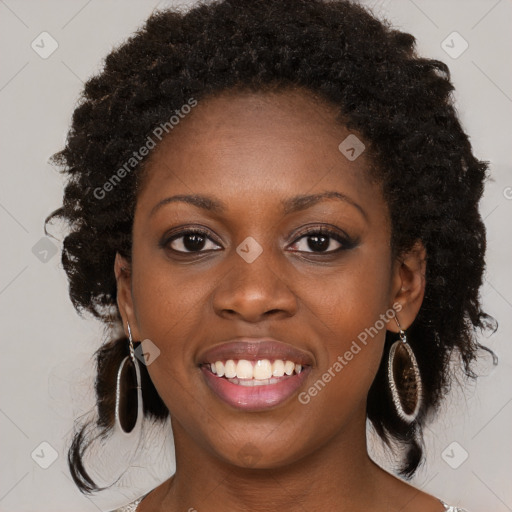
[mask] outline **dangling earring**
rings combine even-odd
[[[130,355],[124,358],[118,370],[117,376],[115,410],[115,429],[120,435],[129,436],[133,433],[140,431],[143,415],[141,383],[139,364],[135,357],[131,330],[128,322],[129,345]],[[136,409],[132,404],[135,397],[137,401]],[[136,410],[136,416],[133,415]]]
[[[407,423],[411,423],[415,421],[421,406],[422,400],[422,382],[417,362],[412,349],[407,342],[406,333],[401,327],[396,316],[395,320],[398,326],[400,339],[393,343],[390,349],[388,361],[388,378],[393,401],[399,417]]]
[[[131,329],[128,325],[130,355],[123,358],[117,373],[115,396],[115,420],[110,434],[99,439],[99,449],[94,450],[94,463],[87,469],[97,485],[109,487],[117,483],[132,465],[144,439],[143,432],[143,410],[141,386],[141,377],[138,362],[134,353]],[[138,400],[135,406],[134,400]]]

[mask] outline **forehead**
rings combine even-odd
[[[273,150],[274,154],[291,149],[297,153],[297,144],[308,142],[308,152],[312,153],[312,144],[316,145],[319,152],[326,146],[322,142],[328,134],[337,141],[347,131],[345,127],[336,121],[336,109],[318,98],[311,92],[304,90],[287,90],[278,92],[242,92],[232,93],[226,92],[200,100],[198,105],[188,115],[184,116],[154,152],[150,160],[155,161],[159,156],[171,160],[176,149],[193,147],[195,154],[228,152],[246,154],[251,147],[257,152],[263,146]]]
[[[364,153],[350,161],[338,147],[348,136],[355,137],[337,119],[337,109],[308,91],[292,90],[277,92],[264,92],[225,93],[199,101],[197,106],[179,122],[150,155],[142,187],[139,192],[138,202],[143,209],[170,193],[200,193],[224,197],[230,203],[264,198],[268,201],[291,195],[320,192],[335,189],[359,199],[368,194],[375,196],[375,185],[369,178],[369,159]]]

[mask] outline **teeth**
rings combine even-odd
[[[266,360],[258,360],[254,366],[253,373],[253,378],[259,380],[270,379],[272,376],[272,365],[270,361],[265,359]]]
[[[224,374],[224,365],[221,361],[217,361],[215,364],[217,376],[222,377]]]
[[[256,380],[262,383],[274,383],[279,381],[272,377],[283,377],[284,375],[291,376],[293,373],[298,374],[302,372],[303,368],[301,364],[297,364],[291,361],[276,360],[272,362],[267,359],[252,361],[241,359],[237,361],[231,359],[226,361],[217,361],[209,365],[211,371],[219,377],[224,377],[228,379],[235,379]],[[245,383],[240,384],[245,385]]]
[[[242,379],[235,378],[231,379],[227,379],[232,383],[247,387],[262,386],[270,384],[275,384],[281,381],[281,379],[275,378],[271,378],[262,380],[252,379]]]
[[[224,364],[225,376],[227,378],[232,378],[236,377],[237,373],[237,367],[234,361],[233,360],[229,360]]]
[[[284,365],[284,370],[286,375],[291,375],[293,372],[295,368],[295,364],[291,361],[286,361]]]
[[[249,379],[253,378],[253,366],[251,362],[250,361],[242,359],[238,361],[236,368],[236,377],[242,379]]]
[[[283,360],[275,360],[272,366],[273,370],[272,375],[275,377],[280,377],[284,376],[284,364]]]

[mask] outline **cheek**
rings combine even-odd
[[[377,371],[381,360],[387,325],[386,321],[392,318],[393,312],[390,308],[390,288],[391,278],[388,261],[383,253],[382,259],[357,255],[346,266],[307,296],[308,306],[316,318],[316,324],[323,339],[318,355],[319,363],[318,374],[315,378],[321,381],[315,388],[324,390],[322,381],[329,389],[324,398],[333,400],[352,401],[365,397]]]
[[[303,294],[301,298],[321,321],[320,325],[324,325],[330,332],[330,338],[339,336],[342,345],[348,341],[356,338],[362,332],[375,325],[381,314],[386,313],[391,305],[391,278],[389,258],[381,251],[373,251],[369,248],[353,253],[341,265],[327,276],[323,276],[316,286],[312,286],[307,276],[301,278],[302,282],[298,284],[298,288],[307,289],[307,293]],[[382,321],[376,326],[382,330]]]
[[[194,355],[189,341],[196,338],[202,317],[204,318],[200,304],[204,303],[204,290],[205,278],[196,276],[191,279],[182,279],[179,272],[173,272],[163,259],[142,253],[138,261],[144,261],[144,265],[137,266],[137,258],[134,258],[132,289],[134,304],[134,310],[141,339],[149,339],[157,347],[159,356],[148,366],[149,374],[158,392],[169,408],[181,401],[185,407],[188,403],[184,389],[186,380],[190,379],[191,373],[199,370],[194,364]],[[188,274],[193,272],[188,268]],[[184,269],[181,274],[187,273]]]
[[[138,259],[134,259],[132,289],[134,304],[134,308],[140,333],[143,337],[158,341],[164,345],[173,340],[181,339],[177,334],[198,325],[196,314],[200,304],[204,302],[205,286],[207,282],[207,276],[188,267],[182,268],[172,268],[163,257],[148,250],[140,250],[140,255]],[[137,261],[141,261],[145,263],[138,265]]]

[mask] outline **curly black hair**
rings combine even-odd
[[[168,120],[193,98],[196,102],[222,92],[299,89],[309,91],[336,109],[344,125],[363,139],[374,166],[390,211],[392,229],[391,244],[394,255],[402,253],[420,239],[427,251],[426,288],[423,304],[409,332],[410,344],[416,354],[423,381],[423,405],[413,426],[404,423],[394,412],[386,377],[385,360],[395,336],[387,331],[384,356],[367,398],[367,417],[387,446],[392,442],[403,448],[398,474],[410,479],[423,459],[423,427],[450,388],[449,361],[457,356],[466,376],[476,378],[472,365],[478,351],[477,329],[493,328],[493,319],[481,310],[479,291],[483,280],[486,233],[478,208],[489,164],[476,158],[453,105],[450,71],[444,62],[417,56],[413,35],[393,29],[387,21],[377,19],[369,9],[347,0],[223,0],[198,3],[187,11],[167,9],[153,12],[143,27],[106,57],[102,71],[87,81],[73,118],[64,148],[50,158],[68,175],[62,206],[49,215],[44,225],[54,218],[64,219],[70,229],[63,242],[62,263],[69,279],[70,297],[79,314],[88,311],[111,327],[111,337],[96,353],[97,426],[103,435],[113,427],[115,375],[121,361],[128,353],[127,339],[121,332],[121,319],[116,301],[116,281],[113,270],[116,251],[130,260],[134,208],[147,157],[139,161],[104,193],[106,183],[145,143],[157,127]],[[92,440],[87,438],[84,427],[74,437],[68,453],[68,463],[75,482],[84,494],[100,490],[85,469],[81,458]],[[144,415],[162,422],[170,414],[154,387],[145,366],[141,364]]]

